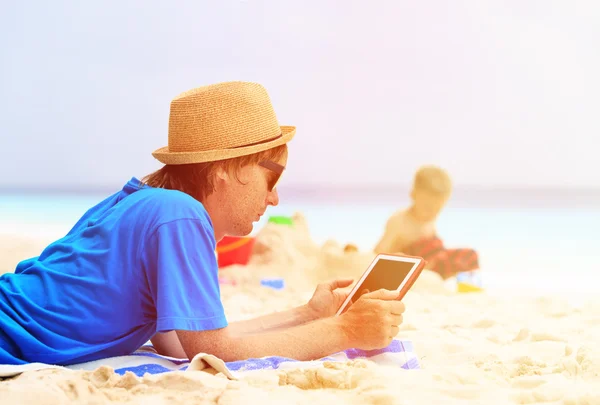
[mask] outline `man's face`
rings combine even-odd
[[[223,192],[222,206],[228,217],[228,225],[227,234],[235,236],[245,236],[252,232],[254,222],[259,221],[261,217],[269,206],[276,206],[279,201],[276,185],[283,169],[287,163],[287,150],[283,157],[277,161],[271,161],[245,166],[240,170],[237,179],[234,173],[230,174],[224,185]]]

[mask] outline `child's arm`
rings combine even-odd
[[[398,236],[397,221],[396,219],[397,215],[394,215],[387,221],[384,233],[380,240],[374,249],[374,252],[378,254],[381,253],[398,253]]]

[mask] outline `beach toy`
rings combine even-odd
[[[344,247],[344,252],[347,253],[358,252],[358,250],[359,250],[357,246],[353,244],[346,244]]]
[[[246,265],[250,258],[255,241],[254,237],[247,237],[225,236],[217,245],[216,251],[217,255],[218,265],[220,268],[235,264]]]
[[[219,277],[218,280],[219,280],[219,284],[224,285],[230,285],[234,286],[238,284],[237,283],[234,279],[230,279],[226,277]]]
[[[270,216],[268,220],[269,223],[271,223],[283,225],[293,226],[293,219],[292,217],[284,216]]]
[[[481,276],[480,272],[476,271],[471,271],[469,272],[465,272],[457,273],[456,277],[457,283],[457,290],[459,293],[463,293],[480,292],[484,291],[482,287],[482,283]]]
[[[285,288],[285,284],[284,279],[280,278],[262,278],[260,282],[261,286],[262,286],[270,288],[277,290],[281,290]]]
[[[466,283],[458,282],[457,285],[457,292],[462,293],[483,292],[484,290],[482,288]]]

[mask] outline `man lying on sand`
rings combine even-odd
[[[301,307],[249,320],[228,324],[221,301],[215,247],[224,235],[246,236],[268,207],[278,205],[277,183],[287,162],[287,144],[295,134],[295,127],[279,126],[267,92],[259,83],[229,82],[200,87],[181,94],[171,102],[168,146],[156,150],[152,155],[166,166],[140,180],[133,178],[120,190],[88,210],[67,235],[46,247],[39,256],[19,262],[14,273],[0,276],[0,364],[18,364],[35,362],[64,365],[133,353],[150,339],[158,352],[164,355],[190,359],[200,352],[209,353],[228,361],[276,355],[303,360],[315,359],[350,348],[375,349],[387,346],[398,331],[404,309],[395,292],[381,290],[364,295],[343,316],[333,316],[347,295],[338,289],[351,285],[352,280],[338,280],[318,286],[309,302]]]

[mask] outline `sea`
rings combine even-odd
[[[511,194],[506,192],[478,199],[459,197],[451,201],[438,218],[438,233],[447,247],[467,247],[475,249],[479,253],[483,289],[495,294],[531,295],[562,294],[570,296],[597,295],[600,291],[600,205],[597,198],[567,199],[563,193],[550,193],[534,198],[515,192]],[[308,194],[292,190],[280,196],[280,204],[269,208],[266,215],[254,226],[253,235],[263,227],[269,216],[303,214],[307,221],[311,236],[319,245],[331,239],[340,244],[353,243],[363,250],[372,249],[380,238],[387,218],[395,211],[409,204],[408,198],[385,195],[379,199],[376,192],[344,192]],[[66,233],[85,211],[109,195],[109,193],[59,192],[0,192],[0,234],[13,234],[57,239]]]

